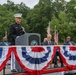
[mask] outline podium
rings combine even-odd
[[[41,38],[40,34],[36,33],[26,33],[22,35],[15,39],[15,45],[24,45],[28,46],[31,45],[29,46],[40,45],[41,43]],[[18,72],[25,72],[18,63],[19,62],[15,61],[15,66]],[[25,63],[26,63],[26,62],[25,61]]]
[[[15,39],[15,44],[18,45],[29,45],[31,46],[36,45],[40,45],[41,41],[41,39],[40,34],[36,33],[26,33],[22,35]]]

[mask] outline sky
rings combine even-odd
[[[16,4],[20,4],[22,2],[26,4],[26,6],[31,7],[29,8],[33,8],[39,1],[40,0],[10,0]],[[0,0],[0,4],[8,3],[7,2],[7,0]],[[65,1],[69,1],[71,0],[67,0]]]

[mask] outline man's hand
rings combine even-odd
[[[15,38],[19,38],[19,36],[18,36]]]

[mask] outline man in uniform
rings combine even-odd
[[[20,24],[21,22],[22,14],[20,13],[18,13],[14,15],[15,19],[15,23],[10,26],[10,35],[11,41],[11,45],[15,45],[15,39],[19,37],[21,35],[25,33],[25,31],[24,27]],[[14,55],[12,52],[11,61],[11,71],[14,72],[16,71],[16,69],[15,66],[16,68],[15,61],[16,63]]]
[[[20,24],[21,22],[22,14],[20,13],[18,13],[14,15],[15,19],[15,23],[10,26],[10,31],[11,43],[13,45],[15,45],[15,38],[17,38],[21,35],[25,33],[25,31],[24,27]]]

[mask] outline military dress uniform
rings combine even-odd
[[[10,26],[10,30],[11,42],[12,45],[15,45],[15,38],[16,38],[21,35],[25,33],[26,32],[22,30],[22,25],[20,24],[15,23]]]
[[[14,15],[15,19],[15,23],[10,26],[10,33],[11,45],[15,45],[15,39],[19,37],[20,36],[25,33],[24,27],[20,24],[22,15],[21,13],[18,13]],[[11,71],[15,71],[16,69],[16,64],[17,60],[16,62],[14,54],[12,51],[11,60]]]

